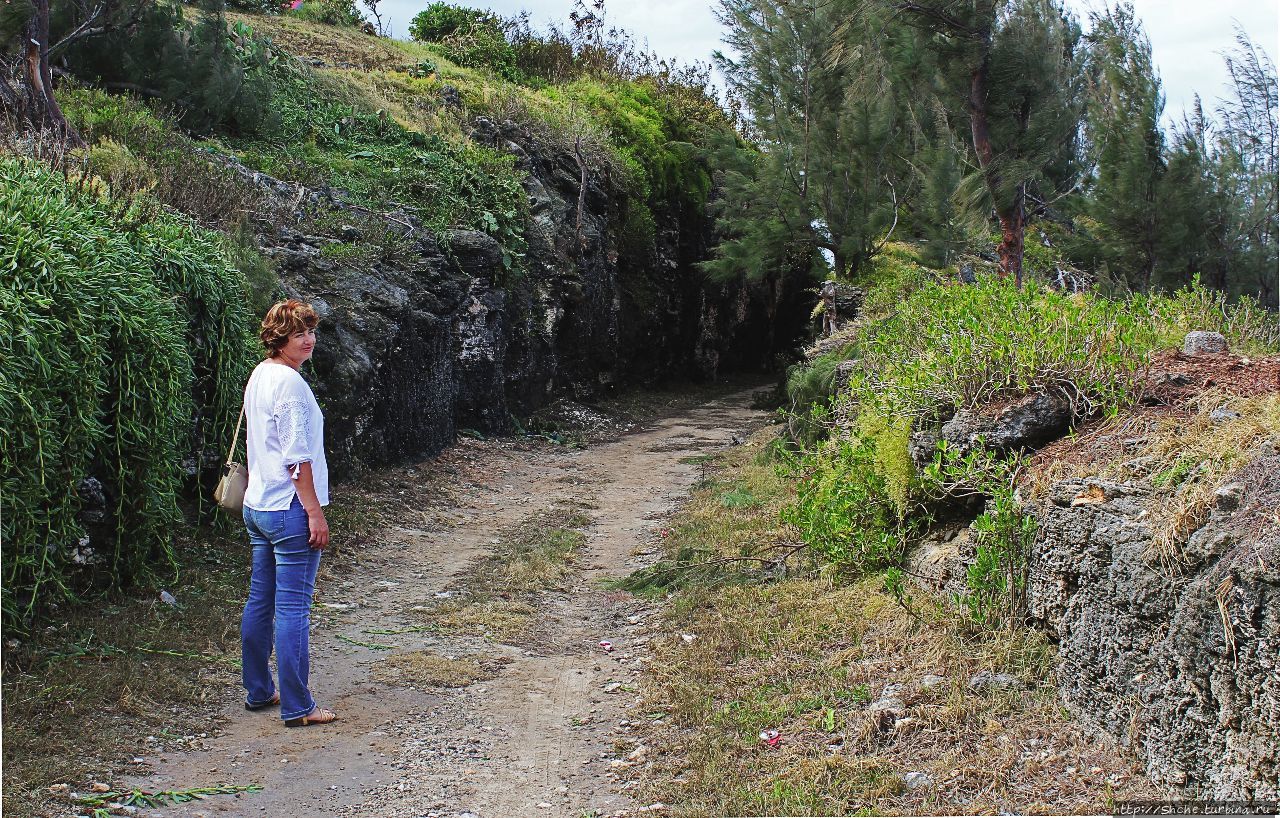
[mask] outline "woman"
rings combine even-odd
[[[315,580],[322,550],[330,540],[323,507],[328,504],[327,468],[323,444],[323,415],[299,369],[314,353],[318,316],[309,305],[294,299],[272,305],[263,321],[260,336],[269,356],[255,368],[246,386],[244,400],[249,478],[244,500],[244,520],[253,549],[251,585],[242,620],[242,678],[247,693],[245,709],[259,710],[279,704],[286,727],[326,724],[337,719],[336,713],[316,706],[309,690],[309,619]],[[280,690],[275,689],[268,663],[274,641]]]

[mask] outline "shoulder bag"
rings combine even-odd
[[[214,492],[214,500],[217,505],[231,513],[240,514],[243,508],[243,499],[247,488],[248,472],[245,466],[234,461],[234,456],[245,413],[243,405],[227,460],[223,468],[223,474]]]

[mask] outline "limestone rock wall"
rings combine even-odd
[[[1264,800],[1280,797],[1280,522],[1275,516],[1280,489],[1280,454],[1260,452],[1238,476],[1238,483],[1221,491],[1206,523],[1190,537],[1179,560],[1162,559],[1154,552],[1150,519],[1142,486],[1091,479],[1065,481],[1055,486],[1047,503],[1035,510],[1041,528],[1033,556],[1029,595],[1030,614],[1060,641],[1059,685],[1064,700],[1079,716],[1129,744],[1144,762],[1151,779],[1199,798]]]
[[[253,222],[256,244],[274,261],[285,291],[313,303],[322,316],[322,338],[314,360],[314,387],[325,412],[330,463],[336,476],[436,453],[450,443],[460,427],[488,434],[510,430],[512,421],[563,395],[582,400],[618,387],[671,378],[707,379],[730,370],[766,370],[777,353],[794,345],[805,328],[814,297],[804,291],[807,282],[776,277],[721,286],[708,283],[696,267],[714,242],[711,221],[701,213],[655,212],[655,242],[643,252],[619,252],[618,213],[632,204],[605,179],[589,174],[579,226],[580,171],[572,154],[544,145],[517,124],[480,119],[471,137],[517,156],[529,199],[528,248],[521,275],[502,270],[500,246],[485,233],[454,230],[435,236],[406,213],[385,214],[385,228],[404,235],[409,251],[362,265],[342,264],[324,249],[336,239],[307,233],[303,216],[309,208],[352,214],[353,224],[369,223],[370,214],[348,204],[341,190],[298,188],[230,162],[271,204]]]

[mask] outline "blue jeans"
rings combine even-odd
[[[310,612],[321,551],[308,546],[309,528],[306,513],[296,496],[286,511],[256,511],[245,506],[243,516],[252,547],[252,572],[250,590],[242,618],[242,677],[249,706],[270,702],[275,692],[268,661],[274,644],[279,682],[282,720],[309,714],[316,707],[308,687],[309,667],[309,632]]]

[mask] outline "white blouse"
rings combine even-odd
[[[322,506],[328,505],[328,475],[323,442],[323,415],[309,386],[299,373],[290,366],[265,360],[255,368],[246,386],[244,398],[249,479],[243,505],[257,511],[281,511],[289,508],[296,493],[294,483],[298,476],[301,463],[310,462],[316,494]]]

